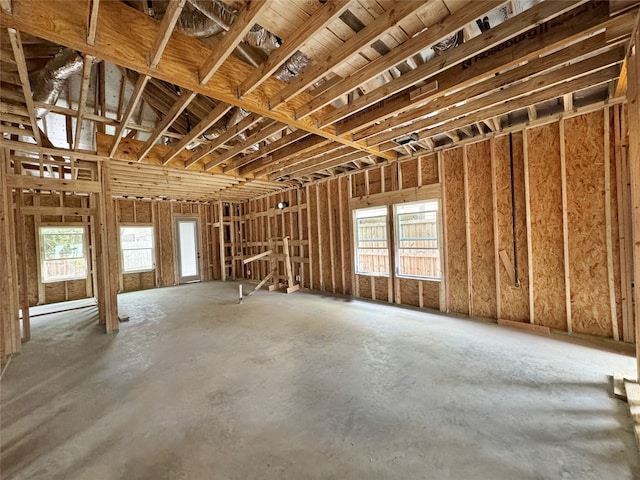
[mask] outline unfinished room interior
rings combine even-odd
[[[0,0],[0,477],[4,479],[379,479],[604,480],[640,479],[640,391],[640,313],[634,281],[640,281],[640,1],[505,0]]]

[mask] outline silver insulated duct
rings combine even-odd
[[[34,73],[30,79],[33,91],[33,101],[54,105],[57,100],[69,77],[82,71],[83,65],[83,59],[81,55],[74,50],[68,48],[64,48],[55,55],[52,59],[48,61],[44,68]],[[36,108],[36,116],[39,120],[48,114],[49,110],[45,108]]]

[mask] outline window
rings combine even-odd
[[[154,269],[154,250],[153,227],[149,226],[120,226],[120,236],[122,267],[123,273],[127,273],[149,271]]]
[[[87,278],[87,265],[85,244],[86,232],[85,227],[39,227],[41,253],[41,274],[43,283],[47,283],[71,280],[83,279]]]
[[[397,246],[396,251],[396,275],[401,276],[436,279],[441,277],[440,264],[440,255],[438,241],[438,200],[432,200],[424,202],[394,205]]]
[[[356,273],[364,274],[385,275],[389,275],[389,258],[387,232],[387,207],[379,207],[355,210],[354,215],[355,222],[356,248]]]

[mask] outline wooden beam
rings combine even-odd
[[[416,121],[413,125],[413,131],[421,132],[418,138],[430,137],[442,133],[447,133],[454,129],[480,121],[485,118],[508,113],[523,108],[533,103],[538,103],[556,98],[566,93],[584,89],[593,86],[608,82],[618,74],[618,67],[614,65],[580,77],[567,82],[557,82],[552,86],[518,98],[494,104],[493,99],[486,98],[467,103],[463,109],[454,114],[455,108],[439,117],[441,123],[439,126],[430,128],[423,132],[427,123],[431,126],[436,123],[430,118],[425,121]],[[383,138],[390,141],[380,146],[380,150],[389,150],[398,146],[390,140],[400,134],[398,131],[395,136],[385,132],[371,141],[376,144]],[[492,101],[492,107],[484,109],[480,104],[485,101]],[[449,121],[453,116],[460,117]],[[463,115],[468,111],[472,112],[465,116]],[[478,105],[479,109],[471,108]]]
[[[80,143],[80,138],[82,131],[82,127],[84,116],[86,111],[88,92],[90,84],[92,67],[94,59],[91,55],[85,55],[83,62],[83,69],[79,103],[74,140],[74,144],[73,149],[78,151]]]
[[[51,206],[53,207],[43,206],[22,206],[22,215],[40,215],[63,216],[91,216],[96,214],[96,208],[74,207],[59,207]]]
[[[20,32],[12,28],[8,28],[8,32],[18,71],[19,78],[28,112],[29,118],[31,125],[34,139],[38,145],[42,144],[38,127],[32,96],[32,91],[30,85],[29,76],[23,47]]]
[[[302,46],[346,10],[351,0],[331,0],[322,5],[305,23],[303,27],[296,30],[279,48],[275,50],[263,64],[252,72],[249,75],[238,87],[238,96],[241,98],[250,93],[261,83],[270,76],[288,59]]]
[[[279,149],[269,156],[243,166],[238,169],[238,173],[243,176],[260,171],[266,168],[271,168],[288,159],[294,156],[303,154],[318,147],[328,143],[330,141],[324,138],[313,135],[305,138],[285,147]]]
[[[613,339],[619,341],[619,331],[617,313],[613,249],[613,240],[611,202],[611,173],[610,166],[611,162],[610,125],[610,107],[605,107],[604,112],[604,178],[605,196],[604,200],[605,204],[605,224],[607,256],[607,261],[608,283],[610,302],[610,309]]]
[[[160,123],[156,127],[155,131],[154,131],[138,153],[138,161],[142,161],[157,141],[169,127],[182,113],[195,98],[197,96],[197,92],[185,91],[180,96]]]
[[[266,126],[248,138],[245,142],[241,142],[240,144],[215,158],[207,163],[204,168],[208,170],[220,165],[251,147],[253,145],[260,142],[282,130],[283,125],[277,122],[275,122]]]
[[[476,87],[470,87],[468,97],[466,90],[438,99],[413,112],[417,116],[423,116],[428,112],[439,111],[436,115],[406,125],[402,127],[376,134],[368,138],[367,143],[373,145],[418,131],[425,125],[431,125],[472,112],[489,109],[494,106],[504,105],[507,101],[511,101],[554,86],[570,80],[621,62],[624,57],[624,49],[620,46],[562,68],[556,68],[567,60],[567,55],[570,51],[558,52],[558,56],[549,60],[545,57],[531,62],[527,66],[515,69]],[[368,129],[367,134],[393,125],[393,118],[383,122],[384,126]],[[398,122],[406,123],[406,115],[400,114]],[[486,119],[497,115],[490,111],[484,114]],[[525,102],[525,106],[529,106],[533,102]]]
[[[453,14],[447,16],[439,22],[394,49],[388,54],[378,58],[339,83],[330,88],[301,107],[296,109],[295,114],[297,118],[304,118],[341,96],[346,94],[399,63],[427,48],[462,28],[493,8],[503,4],[503,0],[490,0],[481,2],[473,2]],[[440,66],[442,62],[435,62]],[[454,49],[458,50],[465,45]],[[426,65],[434,62],[427,62]]]
[[[249,0],[249,2],[239,13],[236,19],[220,43],[202,65],[199,70],[199,76],[200,84],[206,84],[213,76],[224,62],[243,39],[269,5],[269,2],[265,0]]]
[[[95,45],[96,34],[98,21],[99,5],[99,0],[89,0],[88,9],[87,39],[87,43],[90,45]]]
[[[635,281],[635,300],[634,304],[637,377],[640,381],[640,285],[640,158],[640,31],[640,18],[636,23],[636,27],[632,41],[633,46],[630,50],[627,59],[627,69],[628,81],[627,96],[628,102],[627,106],[628,118],[629,146],[629,167],[631,200],[633,260],[633,277]]]
[[[245,265],[252,262],[260,259],[272,254],[274,252],[271,250],[267,250],[267,251],[254,255],[245,259],[243,259],[243,264]]]
[[[269,99],[270,108],[275,108],[306,89],[342,62],[368,45],[378,40],[391,28],[399,23],[407,17],[414,14],[426,4],[425,0],[402,2],[392,5],[390,9],[355,35],[351,37],[343,44],[331,52],[329,56],[322,61],[307,67],[283,89]]]
[[[323,124],[336,121],[348,114],[348,118],[339,121],[336,125],[337,132],[342,135],[378,122],[383,119],[391,117],[412,107],[416,108],[450,94],[461,89],[466,90],[470,88],[478,89],[483,81],[504,81],[493,78],[514,75],[509,71],[515,67],[529,69],[534,66],[529,64],[536,60],[539,72],[551,67],[545,67],[545,62],[556,62],[556,66],[564,61],[568,62],[601,49],[607,45],[605,33],[589,37],[598,31],[616,25],[626,26],[632,19],[631,14],[610,19],[606,5],[595,11],[581,9],[579,15],[572,17],[568,13],[560,17],[539,35],[535,28],[534,35],[518,42],[508,40],[499,46],[503,48],[496,53],[474,57],[464,61],[454,68],[448,68],[433,75],[427,80],[438,83],[438,91],[416,101],[411,99],[412,88],[387,98],[386,91],[378,89],[368,93],[369,99],[358,98],[355,104],[342,107],[323,117],[319,122]],[[382,99],[357,113],[353,113],[363,104],[375,99]],[[354,139],[362,138],[354,134]],[[524,61],[530,62],[522,67]],[[570,49],[565,47],[571,43]]]
[[[366,152],[354,151],[353,153],[320,163],[316,163],[311,166],[307,166],[300,164],[292,167],[288,174],[292,178],[301,178],[307,175],[321,171],[325,169],[332,168],[352,162],[367,156]],[[278,178],[285,174],[281,172],[276,172],[269,176],[270,179]]]
[[[157,68],[163,53],[170,38],[173,32],[175,25],[178,20],[186,2],[186,0],[170,0],[161,23],[159,31],[152,46],[148,60],[149,66],[153,69]]]
[[[528,160],[529,155],[528,146],[528,129],[523,129],[523,156],[524,178],[525,202],[526,226],[527,239],[528,279],[529,303],[529,323],[535,325],[534,284],[532,231],[531,212],[531,195]]]
[[[273,180],[310,166],[323,164],[325,162],[331,161],[358,151],[340,144],[332,143],[334,144],[327,145],[317,148],[305,155],[296,156],[286,161],[261,169],[259,175],[266,174],[270,174],[268,179]]]
[[[563,236],[563,255],[564,263],[565,297],[567,324],[567,332],[572,334],[572,315],[571,292],[571,280],[569,250],[569,228],[568,209],[567,186],[566,159],[565,132],[565,128],[564,119],[562,118],[559,123],[560,141],[561,176],[562,198],[562,214]]]
[[[140,75],[135,86],[135,87],[123,116],[120,120],[120,123],[116,129],[114,141],[108,153],[109,157],[113,157],[121,140],[122,134],[132,116],[150,77],[146,75]]]
[[[216,75],[216,81],[201,85],[195,65],[199,65],[212,51],[204,42],[175,30],[166,47],[164,60],[154,71],[147,63],[145,54],[151,47],[153,40],[159,32],[159,23],[122,2],[102,2],[100,8],[100,19],[96,36],[100,39],[99,45],[91,46],[86,44],[86,35],[82,34],[86,26],[86,4],[80,0],[69,0],[65,2],[65,9],[61,9],[56,2],[42,2],[38,0],[14,0],[14,16],[0,11],[0,23],[52,42],[90,54],[145,75],[149,75],[183,88],[247,110],[298,129],[303,129],[321,136],[390,160],[396,160],[395,152],[380,153],[378,149],[336,135],[334,129],[319,129],[312,119],[299,120],[291,116],[295,109],[309,99],[310,95],[302,94],[277,110],[270,110],[267,101],[271,93],[282,87],[282,82],[269,78],[253,93],[239,99],[236,94],[237,79],[246,77],[252,71],[251,67],[231,56],[223,64]]]
[[[5,12],[8,14],[12,14],[12,9],[11,0],[0,0],[0,8]]]
[[[50,178],[45,178],[22,175],[8,174],[6,177],[6,184],[11,187],[24,189],[77,192],[84,193],[96,193],[100,191],[100,186],[98,182],[93,181]]]
[[[193,153],[191,157],[185,162],[185,168],[189,168],[203,158],[211,153],[222,145],[229,141],[236,136],[248,129],[252,127],[263,118],[257,114],[251,114],[233,126],[228,128],[227,131],[211,142],[205,147]]]
[[[166,165],[182,151],[186,147],[199,136],[203,134],[218,121],[232,108],[230,105],[221,102],[186,135],[181,139],[171,151],[167,153],[163,159],[163,165]]]
[[[260,148],[254,153],[233,160],[223,169],[224,173],[230,172],[246,165],[261,157],[268,155],[277,150],[293,143],[309,135],[309,133],[303,130],[298,130],[287,135],[283,135],[280,139],[272,142],[267,145]]]

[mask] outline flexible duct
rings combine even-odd
[[[288,60],[284,62],[274,74],[275,78],[288,83],[293,78],[297,76],[303,68],[307,66],[310,62],[309,57],[300,51],[296,51]]]
[[[69,77],[81,71],[83,67],[83,57],[76,51],[68,48],[64,48],[55,55],[52,59],[48,61],[45,67],[33,74],[30,80],[33,91],[33,101],[40,102],[53,105],[57,100]],[[36,108],[36,116],[39,120],[48,114],[49,110],[45,108]]]
[[[457,32],[432,46],[432,48],[436,56],[440,56],[441,55],[448,50],[456,47],[459,43],[459,36]]]

